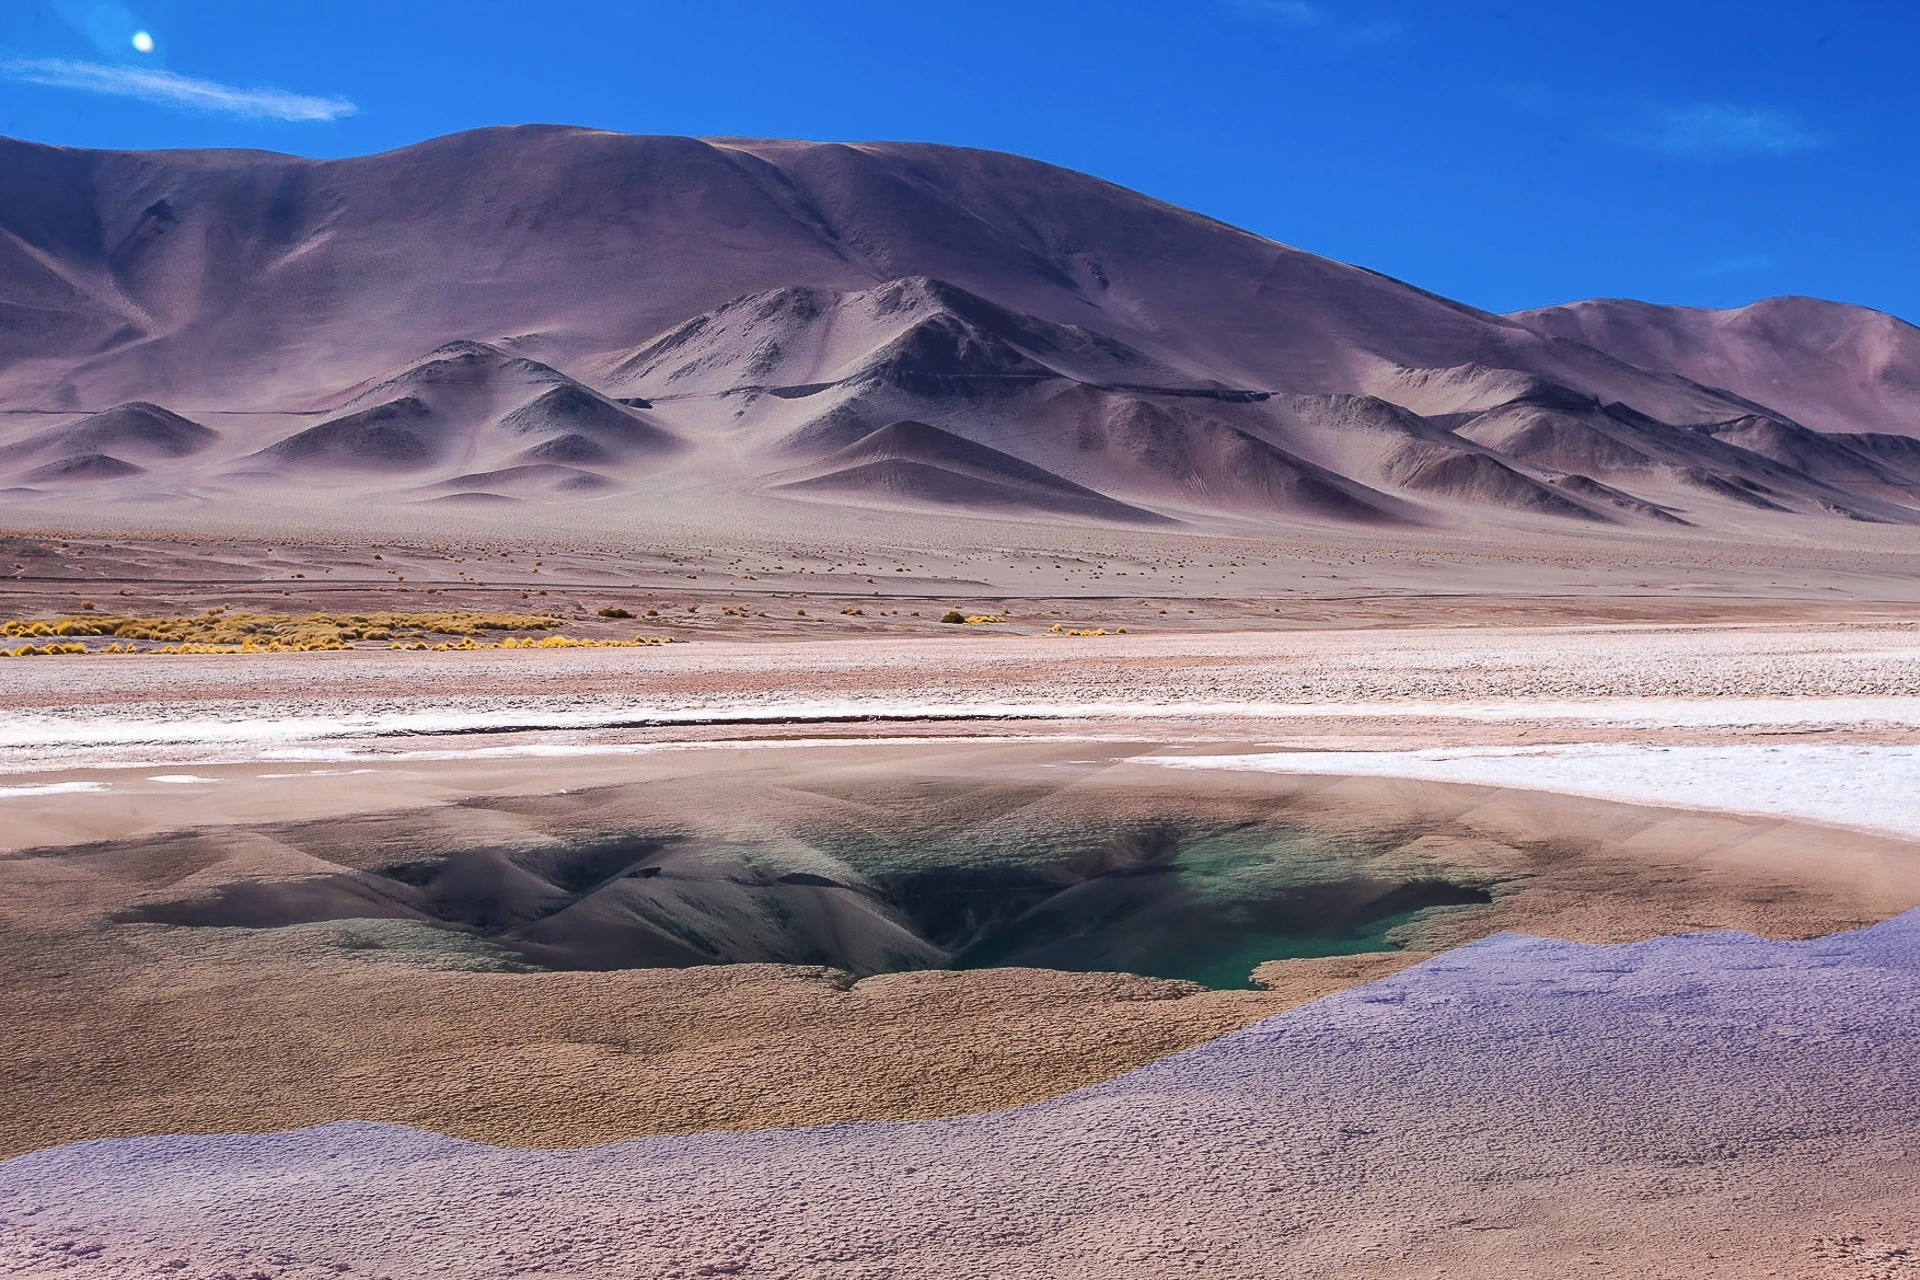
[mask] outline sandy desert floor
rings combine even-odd
[[[211,533],[164,532],[183,515],[151,512],[155,533],[124,510],[85,513],[116,520],[87,532],[47,530],[0,534],[0,612],[9,617],[71,612],[84,600],[117,613],[194,612],[211,606],[291,612],[410,608],[553,609],[585,628],[620,632],[593,617],[602,606],[653,609],[681,638],[933,637],[942,610],[1005,613],[1016,632],[1062,624],[1141,627],[1154,632],[1590,622],[1817,622],[1913,620],[1920,605],[1920,530],[1836,521],[1703,533],[1683,541],[1609,531],[1480,528],[1347,531],[1318,527],[1254,536],[1235,531],[1170,533],[948,514],[777,505],[722,526],[688,511],[626,513],[620,524],[538,527],[507,537],[492,517],[370,538],[295,508],[250,513],[282,532],[267,537],[243,523],[221,531],[217,507],[194,513]],[[386,528],[395,513],[353,512],[353,528]]]
[[[466,553],[313,548],[269,585],[263,548],[247,543],[229,580],[187,569],[178,543],[21,539],[0,611],[17,619],[95,607],[133,615],[212,606],[288,610],[411,607],[554,609],[582,637],[660,625],[677,643],[650,649],[63,657],[5,660],[0,743],[0,1005],[17,1047],[0,1061],[0,1113],[0,1156],[138,1135],[259,1133],[342,1120],[381,1121],[512,1147],[573,1147],[637,1137],[856,1121],[917,1121],[1042,1104],[1503,931],[1613,946],[1716,928],[1801,940],[1886,921],[1920,904],[1920,611],[1890,569],[1832,604],[1760,593],[1539,601],[1522,595],[1305,597],[1281,611],[1208,591],[1087,599],[1098,561],[1030,596],[934,576],[907,589],[868,564],[883,598],[758,577],[799,561],[775,559],[708,595],[718,563],[658,565],[616,587],[589,581],[605,558],[548,551],[499,591],[472,589]],[[1102,858],[1151,832],[1191,844],[1251,830],[1314,884],[1459,885],[1470,897],[1394,915],[1343,954],[1240,957],[1257,980],[1218,990],[1175,977],[994,966],[860,976],[829,963],[541,970],[486,931],[382,906],[380,919],[289,918],[287,904],[487,850],[565,849],[609,830],[669,842],[728,842],[785,859],[755,883],[831,893],[895,883],[846,848],[961,861],[1025,835]],[[1855,1160],[1875,1209],[1850,1217],[1823,1199],[1771,1234],[1763,1262],[1712,1268],[1695,1242],[1663,1255],[1656,1222],[1634,1218],[1632,1249],[1587,1241],[1593,1273],[1688,1274],[1898,1276],[1920,1200]],[[1516,1221],[1489,1254],[1509,1274],[1561,1274],[1561,1226]],[[1357,1275],[1441,1274],[1311,1249],[1271,1274],[1305,1274],[1338,1258]],[[311,584],[372,556],[405,558],[407,583]],[[790,1274],[961,1274],[924,1259]],[[1009,622],[965,628],[935,620],[947,606],[998,612]],[[863,935],[838,915],[828,944],[855,955]],[[1072,639],[1047,633],[1056,622],[1128,632]],[[1537,1273],[1507,1265],[1539,1248],[1557,1261]],[[1674,1203],[1734,1212],[1675,1183]],[[650,620],[611,622],[596,611],[617,603]]]
[[[18,660],[7,668],[13,710],[1,741],[10,1021],[35,1028],[6,1066],[9,1089],[41,1101],[8,1113],[11,1150],[117,1133],[277,1128],[347,1117],[394,1120],[485,1140],[560,1146],[649,1133],[968,1112],[1029,1101],[1088,1084],[1471,938],[1508,930],[1601,943],[1724,926],[1792,939],[1868,924],[1920,904],[1920,833],[1906,804],[1920,772],[1920,649],[1907,626],[1778,628],[1746,625],[1124,635],[1083,641],[967,634],[948,641],[689,643],[654,650]],[[346,927],[218,928],[113,921],[146,905],[202,899],[240,881],[297,881],[473,847],[546,841],[608,828],[804,840],[823,825],[970,830],[956,815],[1252,822],[1329,833],[1490,888],[1491,903],[1435,911],[1398,929],[1395,951],[1270,964],[1266,991],[1204,991],[1165,980],[989,969],[866,977],[753,965],[583,973],[502,972],[495,954],[448,952],[443,931],[362,937]]]

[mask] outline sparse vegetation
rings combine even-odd
[[[968,616],[957,610],[950,610],[941,617],[940,621],[945,624],[965,624]]]
[[[603,608],[597,611],[599,617],[612,619],[629,619],[636,616],[627,609],[615,606]]]
[[[562,626],[562,619],[548,615],[495,614],[472,612],[329,614],[292,615],[235,613],[215,608],[200,615],[138,618],[107,615],[36,620],[13,620],[0,623],[0,637],[51,641],[0,649],[0,656],[39,656],[80,653],[130,654],[135,653],[196,654],[306,652],[346,649],[361,641],[387,641],[390,648],[425,648],[427,636],[451,636],[469,640],[486,632],[505,633],[550,631]],[[116,643],[90,649],[85,638],[110,638]]]
[[[579,638],[555,635],[536,638],[521,638],[509,637],[497,643],[478,643],[470,638],[455,642],[444,642],[432,646],[434,651],[463,651],[483,649],[532,649],[649,647],[674,643],[672,638],[665,636],[637,636],[631,640]]]

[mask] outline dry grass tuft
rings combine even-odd
[[[460,612],[279,615],[236,613],[215,609],[200,615],[143,618],[106,616],[0,622],[0,636],[54,641],[0,650],[0,655],[18,657],[95,653],[208,654],[306,652],[348,649],[362,641],[390,642],[388,648],[423,649],[426,636],[445,635],[470,639],[483,633],[549,631],[563,624],[554,616]],[[111,638],[117,643],[90,649],[85,638]]]

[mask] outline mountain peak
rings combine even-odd
[[[329,162],[242,152],[97,153],[15,146],[0,173],[0,303],[32,321],[0,325],[0,484],[29,472],[54,497],[106,481],[168,501],[257,487],[263,503],[301,496],[287,476],[321,467],[345,494],[386,504],[398,474],[418,489],[490,478],[519,495],[698,493],[743,503],[836,450],[898,423],[915,423],[1008,460],[962,484],[1068,494],[1017,473],[1027,466],[1074,487],[1076,511],[1150,511],[1171,519],[1632,520],[1660,510],[1702,526],[1756,512],[1907,520],[1920,510],[1917,464],[1887,440],[1920,433],[1920,330],[1854,307],[1789,298],[1722,313],[1603,300],[1497,318],[1370,270],[1323,259],[1088,176],[1013,155],[923,144],[642,137],[549,124],[459,134],[378,155]],[[924,491],[956,462],[888,456],[861,502]],[[191,407],[177,423],[132,410],[88,426],[90,413],[135,402]],[[1793,433],[1803,427],[1858,437],[1835,453]]]

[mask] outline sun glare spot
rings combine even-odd
[[[141,30],[134,33],[131,42],[134,49],[141,54],[151,54],[156,47],[154,37],[147,31]]]

